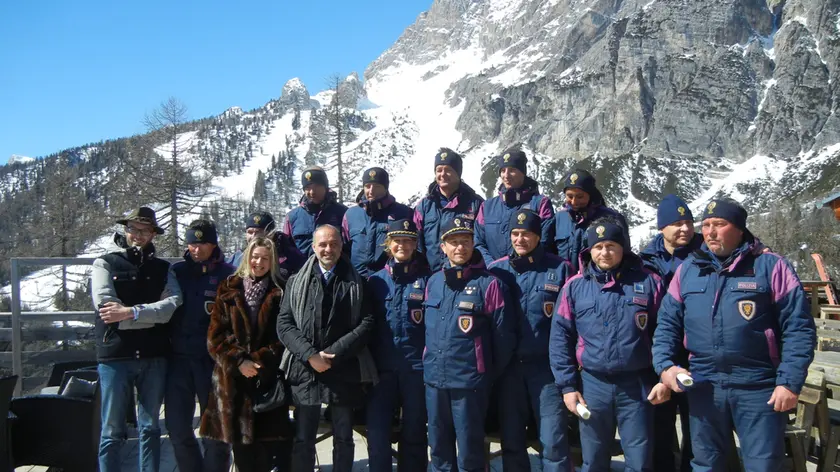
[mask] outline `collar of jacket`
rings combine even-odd
[[[449,200],[444,208],[450,209],[458,207],[460,198],[462,196],[466,197],[472,195],[476,195],[475,191],[469,186],[462,181],[461,181],[458,189]],[[436,182],[432,182],[429,187],[427,197],[435,201],[440,202],[442,194],[438,185]]]
[[[361,191],[356,198],[358,205],[365,209],[366,213],[369,215],[375,214],[383,210],[388,208],[397,200],[389,193],[382,197],[371,200],[367,200],[364,195],[364,191]]]
[[[445,262],[443,270],[446,282],[451,287],[456,287],[461,286],[473,277],[477,272],[484,271],[486,267],[483,260],[478,251],[474,251],[472,258],[467,264],[452,266],[448,260]]]
[[[642,266],[640,258],[634,253],[626,251],[620,264],[615,268],[605,271],[599,268],[591,259],[590,251],[588,249],[584,251],[587,257],[581,259],[581,271],[586,279],[594,279],[603,284],[602,290],[608,289],[616,285],[623,279],[628,279],[627,274],[636,270],[640,270]]]
[[[734,272],[747,257],[761,254],[765,247],[762,243],[755,238],[749,231],[744,231],[744,240],[741,244],[725,261],[721,262],[709,249],[705,242],[693,253],[695,256],[695,264],[702,270],[723,271]]]
[[[654,257],[661,256],[669,258],[676,257],[677,259],[684,260],[687,256],[696,251],[703,245],[703,239],[701,235],[696,233],[688,244],[684,246],[676,248],[675,249],[673,254],[668,253],[664,244],[664,237],[660,232],[639,255],[642,255]]]
[[[395,281],[408,278],[411,278],[419,272],[419,268],[420,262],[416,255],[410,260],[406,262],[397,262],[392,256],[388,261],[386,265],[386,269],[389,274]]]
[[[313,203],[307,198],[305,194],[302,196],[298,204],[310,214],[317,214],[330,205],[336,203],[337,199],[337,194],[332,190],[328,190],[322,203],[318,204]]]
[[[516,206],[531,200],[539,191],[537,182],[530,177],[526,177],[522,187],[516,188],[506,189],[503,183],[498,188],[498,195],[507,206]]]
[[[214,271],[220,264],[224,263],[224,257],[220,248],[216,245],[209,259],[205,261],[199,262],[194,261],[190,255],[189,250],[186,250],[183,257],[191,271],[192,271],[196,274],[206,274]]]
[[[536,248],[529,254],[522,256],[517,255],[514,250],[510,257],[510,266],[519,273],[523,273],[540,267],[541,262],[545,256],[545,252],[542,244],[538,244]]]
[[[124,250],[126,259],[134,265],[139,267],[147,260],[155,257],[155,246],[151,242],[141,248],[129,245],[125,235],[116,232],[114,236],[114,241],[116,245]]]

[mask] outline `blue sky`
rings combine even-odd
[[[363,72],[365,67],[387,49],[416,18],[430,7],[433,0],[260,0],[236,2],[219,0],[187,1],[144,0],[139,2],[88,0],[78,1],[0,1],[0,164],[14,154],[36,157],[47,155],[65,148],[142,132],[141,117],[171,95],[185,102],[193,119],[217,114],[234,105],[251,110],[280,95],[284,82],[293,77],[300,77],[312,94],[324,88],[326,77],[333,73]]]

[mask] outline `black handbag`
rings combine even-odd
[[[286,388],[285,375],[283,371],[278,369],[273,375],[269,374],[264,374],[258,375],[256,379],[256,385],[252,397],[253,411],[257,413],[268,412],[283,406],[286,404]]]

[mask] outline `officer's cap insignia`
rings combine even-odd
[[[422,323],[423,319],[423,313],[422,309],[412,309],[410,313],[411,319],[415,324],[419,324]]]
[[[201,240],[203,236],[203,232],[200,230],[196,230],[194,233],[195,237],[200,241]]]
[[[458,326],[460,330],[464,333],[469,333],[473,327],[473,316],[469,315],[463,315],[458,317]]]
[[[306,172],[304,175],[307,181],[311,180],[312,176],[311,172]]]
[[[408,221],[406,221],[403,223],[404,229],[408,230],[410,225],[410,222]]]
[[[551,317],[553,313],[555,304],[554,302],[544,302],[543,305],[543,312],[546,317]]]
[[[204,306],[205,313],[208,315],[211,315],[214,305],[214,301],[205,301]]]
[[[460,219],[455,218],[453,222],[455,226],[461,226],[461,222]]]
[[[445,152],[444,152],[440,154],[440,160],[444,160],[446,159],[448,154]]]
[[[520,213],[517,217],[518,223],[521,224],[522,224],[527,217],[526,214],[522,213]]]
[[[680,215],[680,216],[684,216],[686,212],[685,208],[681,206],[677,208],[677,210]]]
[[[372,179],[373,178],[376,176],[376,172],[375,170],[371,170],[369,173],[369,175]]]
[[[509,162],[510,157],[511,157],[509,153],[506,153],[503,157],[503,159],[505,163]]]
[[[578,176],[576,173],[574,173],[570,175],[569,179],[572,184],[575,184],[579,177]]]
[[[707,214],[713,214],[713,212],[716,206],[716,202],[710,202],[707,207]]]
[[[646,328],[648,320],[648,313],[646,312],[638,312],[635,316],[635,323],[638,328],[642,330]]]
[[[603,238],[606,230],[604,226],[598,226],[596,229],[596,233],[599,238]]]
[[[753,301],[743,300],[738,302],[738,309],[740,314],[745,320],[749,321],[755,315],[756,309],[756,303]]]
[[[262,219],[260,215],[255,215],[253,218],[254,223],[258,225],[260,224],[261,219]]]

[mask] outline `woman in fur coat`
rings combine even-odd
[[[283,449],[280,442],[293,437],[287,405],[261,413],[255,413],[253,409],[258,380],[274,384],[283,348],[278,339],[275,327],[283,292],[277,277],[277,258],[273,243],[269,238],[256,238],[248,245],[240,265],[234,274],[220,283],[212,310],[208,336],[208,349],[216,364],[213,374],[213,386],[208,404],[200,425],[200,435],[232,444],[235,465],[240,472],[269,472],[273,466],[273,455]]]

